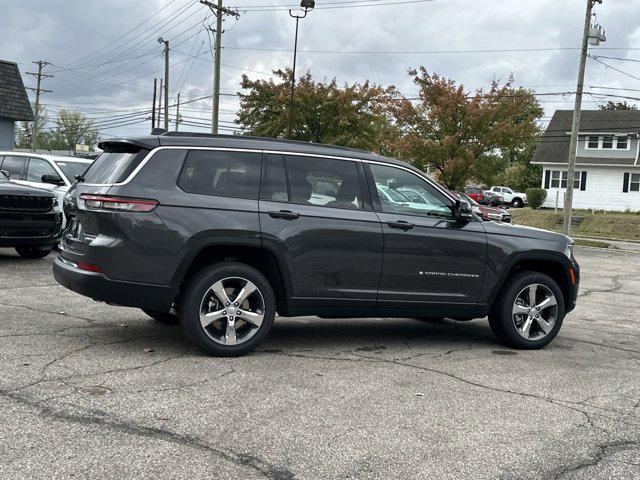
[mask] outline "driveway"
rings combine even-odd
[[[185,478],[258,479],[581,478],[640,478],[640,324],[638,313],[640,253],[577,249],[583,279],[578,308],[569,316],[558,338],[543,351],[514,351],[496,344],[485,320],[428,322],[409,319],[379,319],[335,320],[310,317],[277,320],[270,338],[254,355],[226,360],[201,355],[183,339],[179,328],[159,324],[140,311],[96,303],[57,286],[51,274],[52,255],[42,260],[22,260],[6,248],[0,254],[0,478]]]

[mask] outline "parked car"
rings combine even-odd
[[[451,191],[454,196],[469,203],[472,210],[475,213],[485,221],[497,221],[509,223],[511,222],[511,215],[507,210],[500,208],[480,204],[468,196],[459,192]]]
[[[480,203],[484,201],[485,195],[484,191],[481,188],[477,187],[465,187],[464,189],[464,193],[469,197],[476,201],[476,202]]]
[[[481,205],[485,205],[495,207],[505,206],[505,202],[503,197],[491,191],[484,191],[484,197],[483,201],[479,202]]]
[[[579,267],[573,255],[573,240],[558,233],[494,222],[481,222],[466,205],[422,172],[409,164],[354,149],[274,139],[172,132],[163,134],[101,142],[104,152],[87,171],[83,182],[74,183],[65,199],[65,210],[70,220],[53,267],[56,280],[65,287],[99,301],[140,308],[161,322],[180,321],[192,341],[206,353],[229,356],[247,354],[265,340],[277,314],[289,317],[312,315],[335,317],[448,317],[460,320],[489,316],[489,325],[499,340],[516,348],[542,348],[557,335],[566,313],[575,308],[579,281]],[[384,186],[394,192],[403,187],[422,193],[425,204],[383,198]],[[319,177],[338,187],[334,196],[323,186],[322,193],[313,191]]]
[[[502,196],[505,204],[508,204],[516,208],[520,208],[524,206],[527,201],[526,194],[521,192],[517,192],[508,187],[498,186],[492,186],[490,190],[491,192]]]
[[[8,171],[13,182],[29,186],[50,190],[56,194],[59,204],[62,205],[64,196],[74,182],[76,176],[81,176],[92,162],[90,159],[21,152],[8,151],[4,152],[0,151],[0,169]],[[63,218],[63,228],[65,223]]]
[[[62,221],[62,214],[55,194],[49,191],[18,184],[11,182],[8,173],[0,170],[0,247],[14,247],[19,255],[26,258],[44,258],[60,240]]]

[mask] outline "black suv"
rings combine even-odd
[[[491,328],[502,343],[519,348],[541,348],[555,337],[566,313],[575,307],[580,273],[569,237],[546,231],[482,221],[450,193],[413,166],[363,151],[308,143],[239,136],[189,134],[180,132],[102,142],[103,153],[65,197],[64,208],[70,220],[61,243],[61,253],[54,263],[55,279],[67,288],[100,301],[139,308],[163,323],[180,319],[188,335],[203,351],[218,355],[239,355],[251,351],[267,337],[277,313],[283,316],[317,315],[324,317],[446,317],[463,320],[488,316]],[[411,200],[401,192],[416,192],[421,200]]]
[[[14,247],[20,256],[27,258],[42,258],[50,253],[51,249],[60,241],[62,222],[62,214],[58,206],[56,194],[46,190],[17,184],[9,181],[9,175],[4,171],[0,171],[0,247]]]

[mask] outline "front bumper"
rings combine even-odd
[[[0,247],[24,247],[35,246],[52,247],[60,242],[61,238],[62,214],[54,212],[42,213],[24,213],[4,212],[0,217]]]
[[[96,300],[116,305],[141,308],[160,311],[168,311],[172,305],[177,293],[172,287],[168,286],[139,283],[111,279],[100,273],[86,271],[78,269],[72,260],[59,256],[53,263],[53,272],[55,280],[66,288],[80,294]]]
[[[575,309],[578,295],[579,291],[580,275],[580,268],[578,264],[575,260],[571,260],[571,268],[573,271],[573,278],[571,278],[571,272],[569,272],[570,279],[569,284],[569,292],[567,304],[565,307],[565,313],[568,313],[574,309]]]

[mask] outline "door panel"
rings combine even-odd
[[[412,310],[429,308],[452,307],[473,308],[478,298],[484,274],[486,251],[486,234],[481,222],[474,220],[455,220],[451,212],[454,201],[433,184],[410,169],[386,165],[365,164],[365,170],[376,210],[382,223],[384,239],[384,251],[383,266],[378,299],[378,308],[383,311]],[[408,191],[417,198],[407,196]]]
[[[265,158],[259,208],[263,244],[279,255],[289,270],[293,306],[303,306],[312,299],[315,306],[339,307],[375,307],[382,262],[382,229],[377,216],[362,199],[364,188],[361,167],[355,162],[309,157],[287,157],[286,168],[282,156],[269,154]]]

